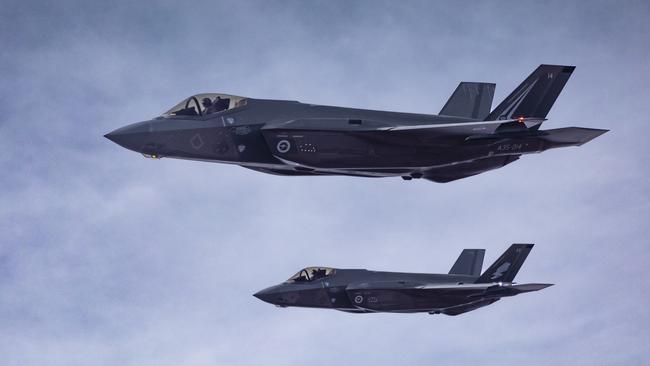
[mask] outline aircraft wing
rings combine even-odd
[[[443,310],[440,312],[446,315],[454,316],[478,309],[478,308],[486,306],[491,304],[499,300],[497,297],[496,299],[492,299],[480,300],[466,304],[450,307]]]
[[[460,284],[456,283],[438,284],[429,284],[413,282],[395,281],[360,283],[352,283],[347,286],[345,291],[352,304],[359,309],[367,311],[393,311],[397,312],[422,311],[441,312],[450,315],[457,315],[492,303],[504,297],[517,295],[521,293],[535,291],[551,286],[551,284],[524,284],[502,283],[476,283]]]
[[[502,296],[511,296],[526,292],[537,291],[551,286],[550,284],[542,283],[527,283],[525,284],[509,286],[508,291],[511,293],[503,295],[499,295],[499,290],[496,288],[491,288],[487,290],[487,293],[475,301],[465,304],[447,308],[441,311],[442,314],[449,315],[459,315],[494,303],[500,300]]]
[[[425,179],[440,183],[444,183],[464,178],[502,167],[519,159],[520,155],[505,155],[481,159],[440,168],[435,168],[427,171],[423,177]]]
[[[391,282],[352,283],[347,286],[345,291],[352,304],[357,308],[369,311],[431,311],[457,304],[447,299],[466,298],[468,302],[473,301],[470,296],[485,292],[492,284],[468,284],[464,285],[452,284],[429,284],[413,282],[393,281]]]
[[[506,127],[513,127],[518,130],[535,129],[546,120],[541,118],[529,118],[488,121],[478,121],[470,119],[450,117],[449,121],[437,123],[418,123],[410,122],[402,124],[398,121],[389,123],[384,121],[365,119],[343,118],[303,118],[269,124],[261,128],[265,135],[271,135],[275,133],[297,133],[322,132],[356,133],[354,132],[387,131],[396,132],[415,131],[419,133],[446,134],[460,134],[468,136],[474,134],[490,134],[499,132]]]
[[[300,156],[309,153],[326,154],[330,153],[358,155],[378,152],[376,147],[382,145],[409,150],[417,146],[454,146],[484,138],[495,138],[496,134],[503,132],[523,132],[537,129],[544,119],[528,119],[524,121],[511,120],[495,121],[470,121],[463,119],[450,123],[428,124],[408,124],[402,125],[373,120],[338,118],[305,118],[267,125],[262,128],[262,132],[269,149],[276,155],[286,156],[287,160],[301,163]]]
[[[396,175],[416,169],[422,172],[424,177],[432,181],[447,182],[463,178],[501,167],[514,161],[523,153],[534,153],[550,148],[582,144],[607,131],[572,127],[539,131],[539,126],[545,119],[533,119],[490,121],[477,121],[437,124],[425,124],[396,125],[380,121],[335,118],[331,119],[300,119],[263,126],[262,132],[270,152],[281,161],[307,171],[329,171],[339,174],[345,171],[370,172],[374,169],[393,169]],[[494,153],[494,155],[483,158],[475,154],[480,151]]]

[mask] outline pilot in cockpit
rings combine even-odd
[[[215,112],[217,112],[228,109],[230,102],[230,98],[223,98],[223,100],[220,96],[216,96],[218,97],[214,100],[213,106],[214,105]]]
[[[313,280],[321,278],[326,277],[326,271],[325,269],[317,268],[315,269],[313,269],[311,275],[311,280]]]
[[[206,113],[208,113],[209,109],[213,106],[213,103],[211,99],[206,97],[202,99],[202,106],[203,106]]]
[[[213,101],[209,98],[203,98],[202,102],[204,109],[204,114],[210,114],[219,112],[228,109],[230,102],[230,98],[221,98],[221,96],[217,96]]]

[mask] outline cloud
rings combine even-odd
[[[359,2],[285,2],[219,3],[201,1],[183,5],[176,2],[91,4],[78,2],[36,3],[10,2],[0,16],[1,68],[0,129],[0,348],[4,364],[299,364],[381,364],[437,362],[447,364],[641,363],[649,340],[645,267],[648,262],[646,217],[650,214],[648,175],[648,49],[648,4],[632,1],[621,4],[503,3],[490,4]],[[585,146],[525,157],[503,169],[449,184],[391,179],[275,177],[231,166],[168,159],[148,161],[105,140],[101,135],[120,126],[157,115],[191,93],[209,91],[366,108],[436,113],[461,79],[495,82],[500,100],[540,63],[569,63],[579,67],[551,112],[547,126],[558,127],[577,125],[613,130]],[[512,242],[538,243],[519,275],[521,281],[557,283],[544,291],[509,299],[459,317],[381,314],[362,315],[304,309],[275,309],[250,295],[309,265],[419,272],[446,272],[463,247],[486,247],[488,263]]]

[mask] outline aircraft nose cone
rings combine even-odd
[[[281,285],[272,286],[262,290],[254,294],[255,297],[265,302],[278,306],[286,306],[291,303],[287,296],[293,291],[288,291],[285,286],[281,284]]]
[[[118,143],[119,139],[119,134],[118,134],[115,132],[119,130],[115,130],[115,131],[105,134],[104,137],[115,143],[120,144]]]
[[[259,291],[253,295],[255,297],[265,302],[273,304],[274,303],[273,298],[274,300],[275,295],[271,288],[268,288],[263,290]]]
[[[104,137],[119,145],[132,151],[141,152],[141,150],[151,135],[152,129],[149,121],[131,124],[117,129],[104,135]]]

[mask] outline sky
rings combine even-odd
[[[332,365],[457,364],[542,365],[646,364],[650,345],[649,284],[650,151],[646,140],[650,132],[650,3],[643,1],[506,1],[488,2],[424,1],[94,2],[5,0],[0,8],[0,298],[0,353],[3,365]],[[550,113],[544,128],[579,126],[612,130],[585,145],[526,156],[505,168],[446,184],[395,178],[372,179],[349,177],[283,177],[262,174],[235,166],[169,159],[148,160],[101,137],[120,126],[155,117],[191,94],[210,92],[404,112],[437,113],[460,81],[496,82],[495,106],[541,62],[578,66]],[[273,307],[256,299],[251,294],[284,280],[303,267],[315,265],[395,271],[446,273],[463,248],[486,248],[486,266],[513,242],[537,243],[516,280],[556,284],[542,291],[521,295],[457,317],[422,314],[351,314],[329,310]]]

